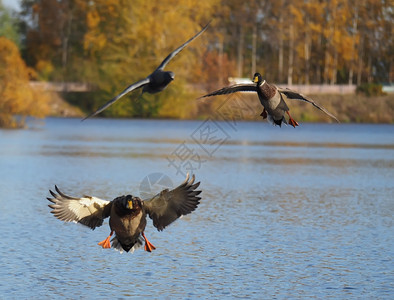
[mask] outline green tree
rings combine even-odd
[[[13,16],[11,11],[5,7],[4,6],[2,2],[2,0],[0,0],[0,36],[3,36],[11,40],[16,44],[19,46],[20,44],[20,38],[18,30],[18,19]]]

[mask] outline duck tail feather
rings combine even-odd
[[[121,243],[117,237],[116,235],[111,241],[111,247],[120,252],[121,254],[124,251],[132,253],[137,249],[142,246],[144,241],[142,238],[143,237],[139,237],[137,241],[129,244],[123,243]]]
[[[113,239],[112,237],[111,243],[111,247],[120,252],[120,253],[124,253],[122,252],[124,251],[119,241],[116,236]]]
[[[286,124],[287,124],[287,123],[284,117],[282,119],[278,120],[273,119],[273,117],[272,116],[268,114],[267,118],[268,122],[275,126],[277,126],[281,127],[282,123],[282,122]]]

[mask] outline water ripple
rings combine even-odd
[[[391,299],[394,292],[394,250],[393,227],[394,204],[393,199],[394,156],[393,125],[303,125],[295,131],[291,128],[278,129],[261,123],[239,123],[235,132],[228,131],[230,138],[212,155],[205,154],[198,144],[190,141],[190,136],[202,122],[145,121],[141,120],[97,120],[81,125],[79,120],[50,119],[42,128],[23,131],[0,131],[0,227],[5,235],[0,240],[0,298],[67,298],[117,298],[212,299],[281,299],[288,298]],[[201,204],[197,210],[158,233],[149,220],[146,232],[157,249],[152,254],[139,250],[131,254],[102,249],[96,244],[109,234],[108,222],[93,231],[78,224],[65,224],[55,219],[47,206],[48,189],[57,184],[72,195],[90,194],[110,200],[123,193],[138,194],[141,181],[149,172],[164,172],[175,182],[182,182],[182,176],[168,166],[167,157],[174,158],[173,150],[185,140],[206,161],[195,173],[203,191]],[[164,132],[156,139],[159,126]]]

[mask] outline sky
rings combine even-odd
[[[20,8],[20,0],[2,0],[3,5],[14,10],[19,10]]]

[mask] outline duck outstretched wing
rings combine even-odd
[[[257,86],[254,84],[237,84],[239,85],[235,85],[223,88],[212,92],[198,98],[199,99],[206,97],[229,94],[239,92],[257,92]]]
[[[280,93],[285,95],[288,99],[298,100],[307,102],[311,104],[318,109],[322,111],[332,118],[336,120],[339,124],[340,122],[334,115],[329,112],[323,107],[314,102],[313,100],[299,93],[294,91],[287,88],[277,88]]]
[[[202,30],[195,35],[183,44],[168,55],[157,68],[156,70],[163,70],[168,63],[173,58],[180,52],[191,42],[205,31],[208,27],[210,23],[210,21]]]
[[[77,222],[94,229],[102,225],[104,219],[110,215],[112,203],[111,201],[103,200],[95,197],[85,196],[78,198],[68,196],[61,192],[55,184],[56,193],[50,190],[50,192],[53,198],[46,198],[54,204],[47,205],[52,209],[51,213],[60,220],[67,222]]]
[[[147,85],[150,81],[149,77],[146,78],[141,80],[134,83],[130,85],[126,88],[119,94],[107,102],[99,108],[94,112],[87,116],[83,119],[81,120],[83,121],[91,117],[93,117],[100,113],[110,106],[122,97],[128,93],[141,87]]]
[[[146,212],[153,221],[153,225],[160,231],[180,217],[188,214],[195,210],[200,202],[201,197],[197,196],[202,192],[200,190],[196,190],[200,183],[201,182],[194,183],[195,179],[194,174],[189,181],[189,173],[187,176],[184,182],[176,188],[172,190],[165,189],[151,199],[143,201],[143,207]]]

